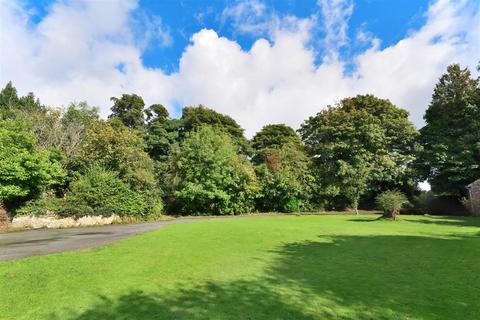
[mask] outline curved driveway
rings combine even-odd
[[[164,225],[183,223],[191,221],[221,219],[226,219],[229,217],[207,217],[205,218],[183,218],[167,221],[163,221],[137,224],[117,225],[112,225],[93,227],[58,229],[43,229],[17,232],[7,233],[0,233],[0,260],[7,260],[39,255],[44,255],[52,253],[77,250],[101,246],[112,242],[116,240],[128,237],[143,232],[163,227]],[[250,217],[248,216],[243,216],[237,218]]]

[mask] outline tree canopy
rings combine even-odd
[[[195,131],[188,133],[180,146],[170,157],[170,167],[169,182],[172,188],[173,204],[179,211],[189,214],[201,213],[214,214],[234,214],[250,212],[254,210],[254,200],[258,187],[253,168],[246,158],[238,153],[238,149],[233,140],[228,134],[216,127],[202,126]]]
[[[28,128],[21,123],[10,120],[0,120],[0,202],[7,201],[11,201],[21,197],[28,199],[37,196],[48,187],[61,182],[65,174],[60,164],[58,154],[42,149],[35,148],[36,142],[35,137],[28,133]]]
[[[299,131],[307,151],[311,156],[314,163],[317,179],[317,186],[334,207],[348,204],[354,206],[358,203],[358,196],[368,191],[374,193],[386,188],[397,188],[413,187],[414,184],[409,173],[411,163],[413,159],[412,153],[417,135],[416,129],[408,119],[408,112],[393,105],[390,101],[378,98],[371,95],[360,95],[353,98],[344,99],[335,107],[330,106],[316,115],[306,120]]]
[[[156,181],[154,171],[154,162],[145,151],[146,146],[143,140],[141,133],[128,128],[115,119],[105,122],[96,122],[87,130],[86,137],[82,145],[81,150],[80,161],[86,169],[93,163],[97,164],[105,168],[118,172],[120,178],[134,188],[149,188],[155,185]]]
[[[436,86],[429,106],[425,114],[426,125],[420,130],[421,134],[420,140],[423,148],[419,155],[418,165],[423,178],[428,179],[434,192],[449,196],[460,197],[466,194],[465,186],[480,177],[480,92],[479,79],[473,79],[470,72],[467,68],[462,69],[457,63],[447,68],[447,73],[442,76]]]
[[[42,214],[52,212],[65,215],[106,214],[134,215],[142,218],[159,216],[165,202],[166,212],[174,214],[234,214],[258,211],[303,211],[317,209],[374,208],[377,195],[389,190],[406,195],[409,200],[421,199],[415,183],[428,179],[432,186],[432,197],[447,195],[459,201],[465,194],[464,186],[480,177],[480,79],[474,79],[469,70],[452,64],[439,80],[425,115],[426,126],[418,132],[410,121],[408,112],[388,100],[369,95],[360,95],[343,99],[335,106],[327,106],[305,121],[297,132],[286,124],[267,124],[248,141],[244,135],[244,129],[231,117],[201,105],[184,107],[179,118],[173,118],[163,104],[155,103],[146,108],[142,96],[124,93],[120,98],[112,97],[112,112],[108,119],[100,118],[97,107],[91,107],[85,102],[73,103],[65,109],[43,106],[33,93],[20,97],[11,81],[0,92],[0,200],[10,208],[21,207],[18,212],[29,214]],[[395,198],[385,197],[389,201]]]
[[[302,143],[297,133],[290,127],[284,124],[272,124],[264,126],[259,132],[257,132],[254,136],[252,140],[252,146],[255,154],[253,158],[253,162],[260,162],[264,156],[264,151],[268,149],[277,148],[281,148],[287,144],[292,144],[301,150],[302,146]]]
[[[256,167],[257,176],[261,186],[261,191],[257,201],[259,209],[267,211],[271,210],[285,212],[304,211],[312,208],[312,186],[314,178],[311,173],[311,161],[304,151],[298,147],[298,143],[294,141],[289,141],[278,147],[273,147],[262,149],[262,154],[261,161]]]
[[[112,113],[108,118],[117,118],[126,126],[132,129],[140,129],[144,127],[145,123],[144,114],[144,110],[145,104],[142,98],[135,94],[123,94],[121,98],[112,97],[111,100],[114,104],[111,108]]]

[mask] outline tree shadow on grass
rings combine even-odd
[[[406,236],[335,236],[330,237],[319,237],[318,241],[307,241],[285,244],[273,251],[277,257],[263,274],[254,279],[225,282],[209,282],[170,291],[149,292],[137,291],[128,292],[118,297],[99,297],[98,304],[85,311],[61,319],[91,320],[96,319],[146,319],[313,319],[477,319],[480,312],[480,281],[478,270],[480,263],[480,236],[460,236],[446,239]]]
[[[247,280],[224,283],[218,283],[210,282],[185,289],[176,290],[165,294],[147,293],[139,290],[130,292],[113,299],[101,295],[96,306],[80,314],[74,315],[66,319],[87,320],[122,320],[141,319],[145,320],[156,319],[308,319],[316,319],[314,315],[310,315],[294,304],[285,303],[278,294],[260,282]],[[65,319],[65,316],[53,316],[49,319]]]
[[[271,275],[270,281],[278,285],[282,283],[305,288],[316,295],[324,297],[335,306],[348,309],[341,318],[356,319],[478,319],[480,315],[480,277],[477,272],[480,261],[480,236],[475,236],[459,236],[446,239],[411,236],[336,236],[328,238],[321,238],[322,241],[311,241],[287,244],[277,251],[279,258],[267,273]]]
[[[407,221],[413,223],[433,224],[449,226],[465,226],[480,227],[480,218],[476,217],[460,216],[425,216],[425,218],[409,219],[404,221]],[[388,221],[393,221],[393,220],[381,216],[377,217],[353,218],[347,220],[354,222],[365,222]],[[406,217],[409,217],[405,215],[401,215],[397,218],[401,221]]]
[[[428,216],[428,218],[417,219],[413,220],[409,220],[409,222],[428,224],[432,224],[452,226],[457,226],[480,227],[480,218],[476,217],[472,217],[448,216],[449,217],[443,216]]]

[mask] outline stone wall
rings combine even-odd
[[[471,207],[472,213],[473,215],[480,216],[480,179],[474,182],[468,186],[470,204],[472,208]]]
[[[9,228],[18,230],[19,229],[28,229],[51,228],[63,228],[87,226],[106,225],[111,224],[116,222],[119,223],[122,221],[120,217],[116,215],[108,216],[110,217],[96,216],[86,216],[76,219],[70,217],[62,218],[53,215],[51,216],[22,216],[14,217]]]

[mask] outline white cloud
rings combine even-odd
[[[140,12],[134,20],[133,18],[133,28],[141,30],[140,34],[135,38],[137,38],[136,42],[138,49],[145,50],[152,46],[157,47],[170,47],[173,43],[173,39],[170,28],[164,25],[160,16],[151,16],[147,14],[143,11]]]
[[[233,15],[253,14],[254,20],[241,20],[268,33],[268,40],[258,39],[249,50],[243,50],[237,42],[220,36],[213,30],[201,30],[193,35],[181,58],[178,72],[168,75],[161,70],[144,67],[140,59],[144,46],[139,43],[131,24],[131,18],[137,7],[137,2],[99,2],[78,0],[55,3],[46,17],[37,25],[30,24],[28,13],[24,8],[6,1],[0,2],[0,86],[12,80],[22,94],[33,90],[44,103],[58,106],[81,100],[100,106],[104,115],[108,113],[110,97],[132,92],[142,95],[148,104],[161,102],[172,107],[176,103],[191,105],[202,103],[236,118],[250,136],[264,124],[283,122],[296,127],[309,116],[344,97],[362,93],[372,93],[386,98],[411,112],[412,120],[419,126],[436,81],[448,64],[458,62],[474,68],[479,58],[480,46],[480,12],[478,4],[471,1],[452,1],[440,0],[431,5],[426,15],[425,25],[390,47],[380,48],[378,39],[367,31],[357,36],[372,44],[370,48],[354,57],[356,68],[353,74],[345,75],[345,63],[338,58],[338,49],[348,41],[347,34],[348,20],[353,7],[350,1],[319,2],[322,14],[303,19],[291,16],[283,17],[269,14],[261,2],[248,1],[248,9],[232,9],[228,12],[229,18]],[[332,59],[325,59],[321,65],[315,65],[316,53],[313,48],[312,30],[319,24],[331,32],[320,43]],[[153,26],[162,26],[161,30],[168,30],[161,22]]]
[[[271,30],[274,26],[278,17],[275,14],[267,12],[267,8],[264,3],[256,0],[246,0],[242,1],[237,1],[234,5],[226,7],[222,12],[221,19],[224,24],[228,21],[232,21],[232,25],[239,33],[252,33],[257,35],[261,35]]]
[[[323,27],[325,35],[323,41],[326,51],[326,59],[334,60],[338,59],[338,49],[347,44],[348,40],[347,32],[348,30],[348,23],[353,11],[354,6],[352,0],[318,0],[318,3],[321,9],[323,20]]]
[[[32,91],[41,98],[43,103],[56,106],[66,105],[72,101],[86,100],[92,104],[100,106],[103,115],[107,115],[110,103],[109,98],[125,92],[137,92],[145,96],[146,100],[164,101],[169,97],[165,94],[169,89],[167,78],[161,71],[145,68],[141,61],[141,44],[137,43],[130,24],[132,13],[137,7],[136,1],[111,2],[107,1],[75,1],[59,2],[52,5],[47,16],[37,25],[30,24],[27,11],[14,2],[2,1],[0,5],[0,40],[2,44],[0,55],[0,84],[3,85],[11,79],[21,93]]]

